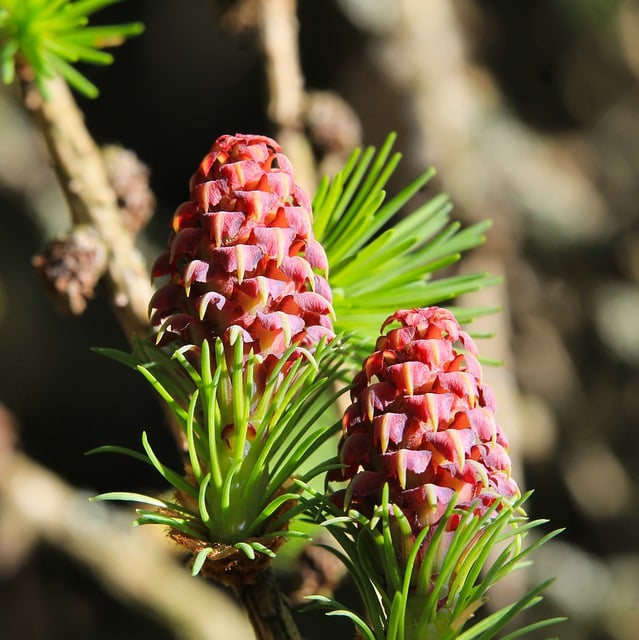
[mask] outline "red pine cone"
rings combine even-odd
[[[474,505],[480,515],[500,496],[510,501],[520,495],[517,485],[510,475],[511,466],[506,438],[495,420],[495,403],[490,389],[482,383],[482,374],[474,342],[460,327],[452,314],[445,309],[431,307],[396,312],[383,323],[382,332],[392,323],[401,325],[378,338],[375,352],[365,360],[362,371],[356,376],[351,394],[352,403],[343,416],[343,436],[339,446],[341,462],[347,467],[332,473],[331,480],[351,479],[345,494],[346,501],[368,515],[380,504],[383,483],[389,483],[391,501],[399,506],[409,520],[415,534],[424,527],[438,523],[452,498],[461,506]]]
[[[201,344],[202,340],[227,335],[231,326],[240,326],[245,341],[259,354],[279,357],[292,343],[312,348],[323,336],[333,337],[331,291],[326,279],[328,268],[325,252],[313,236],[311,207],[308,197],[294,182],[291,164],[275,141],[263,136],[237,134],[219,137],[190,180],[190,200],[179,206],[173,218],[168,250],[155,262],[153,277],[168,276],[169,282],[160,288],[150,303],[152,325],[159,328],[159,341]]]

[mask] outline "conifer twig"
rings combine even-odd
[[[148,539],[122,529],[118,522],[108,517],[87,502],[86,495],[74,490],[54,473],[14,448],[15,443],[10,414],[0,404],[0,517],[13,519],[31,541],[43,540],[61,550],[90,569],[111,592],[125,603],[135,602],[176,631],[187,640],[222,640],[226,639],[249,640],[253,634],[243,615],[227,596],[192,578],[167,550],[167,544],[150,544]],[[217,612],[213,615],[201,615],[202,611]]]
[[[264,50],[266,74],[269,92],[268,116],[277,129],[276,136],[295,168],[296,179],[306,190],[313,192],[316,181],[316,175],[312,151],[303,129],[303,111],[305,102],[304,81],[299,55],[298,34],[299,30],[296,12],[297,0],[259,0],[259,29]]]
[[[65,81],[58,76],[48,83],[49,99],[44,100],[34,83],[23,77],[22,82],[24,104],[33,115],[45,138],[59,182],[69,205],[73,224],[86,224],[95,228],[104,244],[108,257],[105,278],[114,311],[126,334],[130,338],[132,334],[146,334],[149,329],[147,313],[147,305],[153,293],[148,271],[141,255],[135,246],[133,236],[125,228],[114,191],[109,181],[105,165],[98,147],[86,128],[81,114]]]
[[[292,616],[289,606],[275,580],[273,570],[269,568],[258,575],[254,584],[235,587],[236,594],[246,607],[258,640],[302,640]]]

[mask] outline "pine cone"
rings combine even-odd
[[[340,458],[347,467],[332,473],[332,479],[351,479],[345,494],[345,501],[370,516],[375,506],[380,504],[382,485],[389,484],[391,502],[397,504],[407,517],[415,534],[426,526],[438,524],[452,498],[462,507],[473,505],[479,516],[499,497],[510,501],[519,496],[518,486],[510,476],[511,465],[506,438],[495,420],[495,404],[491,391],[482,382],[482,374],[474,342],[460,327],[452,314],[440,307],[397,311],[383,323],[382,332],[392,323],[401,324],[378,339],[375,352],[365,360],[363,368],[355,379],[351,395],[352,403],[343,417],[343,437],[340,443]],[[449,526],[455,528],[457,520],[451,519]]]
[[[266,358],[279,358],[292,343],[311,348],[323,337],[333,338],[331,292],[326,279],[328,268],[325,251],[313,237],[311,206],[307,194],[295,184],[290,163],[275,141],[263,136],[239,135],[219,137],[190,180],[190,200],[182,204],[174,214],[168,250],[155,262],[153,277],[168,276],[169,282],[159,289],[150,304],[152,325],[159,328],[158,339],[163,344],[173,341],[198,345],[205,339],[227,337],[231,326],[240,326],[245,344]]]

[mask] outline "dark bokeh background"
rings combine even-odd
[[[543,607],[548,615],[569,614],[570,620],[556,633],[568,640],[633,640],[639,625],[639,505],[637,500],[639,440],[639,110],[639,3],[629,0],[482,0],[475,3],[451,2],[453,22],[426,1],[300,0],[302,66],[308,88],[336,91],[356,110],[365,144],[379,144],[390,130],[399,131],[398,147],[406,156],[397,184],[408,181],[428,162],[439,168],[439,185],[450,193],[462,221],[493,217],[496,224],[479,259],[507,277],[499,298],[504,305],[501,341],[492,354],[506,359],[517,398],[516,457],[521,461],[517,475],[535,490],[534,517],[549,517],[553,527],[568,527],[561,540],[539,555],[537,577],[560,576]],[[0,102],[0,399],[19,419],[22,450],[72,484],[88,491],[158,487],[151,473],[126,459],[84,457],[85,450],[107,442],[136,447],[141,429],[162,424],[162,415],[145,382],[91,351],[92,346],[125,347],[125,341],[104,299],[97,298],[80,318],[61,317],[45,297],[29,261],[48,238],[67,227],[66,211],[48,170],[42,145],[11,90],[2,90]],[[273,133],[265,114],[267,101],[262,55],[251,33],[234,35],[220,28],[220,7],[213,1],[130,0],[100,13],[101,22],[142,20],[147,32],[117,51],[115,66],[86,71],[102,92],[98,101],[79,100],[89,128],[100,143],[116,142],[134,150],[149,166],[158,209],[142,243],[150,257],[164,241],[170,214],[187,195],[188,178],[216,136],[233,131]],[[9,639],[175,637],[175,631],[160,628],[147,617],[108,596],[88,572],[52,548],[40,546],[23,565],[0,575],[0,635]],[[168,431],[154,428],[154,446],[169,461],[174,454]],[[432,25],[443,39],[441,46],[419,37],[419,25]],[[446,45],[456,38],[467,50],[461,65]],[[325,634],[315,618],[309,638]],[[406,30],[407,15],[416,31]]]

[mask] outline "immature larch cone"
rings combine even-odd
[[[160,343],[176,342],[199,345],[203,339],[226,338],[232,326],[240,327],[244,342],[263,357],[278,357],[292,344],[311,348],[324,337],[333,337],[331,291],[326,279],[328,268],[325,252],[313,236],[311,207],[307,194],[295,184],[290,163],[275,141],[263,136],[247,135],[227,135],[219,137],[190,180],[190,200],[179,206],[173,218],[168,250],[155,262],[153,277],[168,276],[169,282],[159,289],[150,304],[152,324],[157,328]]]
[[[479,516],[499,497],[511,501],[520,495],[517,485],[510,475],[511,463],[506,439],[495,419],[495,403],[489,388],[482,383],[482,374],[474,342],[460,327],[452,314],[445,309],[431,307],[396,312],[383,323],[382,332],[391,324],[400,323],[378,339],[375,352],[365,360],[362,371],[356,376],[351,393],[352,403],[343,417],[343,437],[340,443],[340,459],[347,467],[332,473],[332,479],[351,479],[345,494],[347,503],[370,515],[375,506],[380,504],[381,489],[385,482],[389,484],[391,502],[399,506],[408,519],[415,534],[426,526],[437,524],[453,498],[461,508],[473,505]]]
[[[259,543],[261,549],[273,552],[284,542],[284,535],[260,537],[270,529],[269,520],[282,516],[278,509],[258,525],[254,524],[261,511],[288,490],[286,482],[273,493],[269,466],[262,462],[256,479],[253,473],[261,448],[268,439],[269,423],[264,424],[264,411],[255,418],[264,391],[272,392],[284,381],[293,384],[287,375],[295,358],[305,356],[297,373],[301,377],[310,369],[303,366],[323,339],[333,340],[331,293],[327,278],[328,266],[325,252],[313,236],[311,204],[303,190],[295,184],[290,163],[273,139],[252,135],[224,135],[217,140],[190,180],[190,199],[178,207],[173,217],[167,250],[155,263],[152,276],[169,278],[150,301],[150,315],[160,346],[184,347],[191,364],[203,372],[214,370],[217,375],[212,398],[202,400],[206,392],[190,396],[190,407],[197,427],[192,429],[186,480],[196,491],[178,491],[176,501],[194,513],[205,512],[196,534],[173,527],[170,536],[195,555],[211,547],[201,573],[232,584],[251,583],[270,561],[269,553],[258,553],[255,560],[233,543]],[[252,481],[253,494],[245,496],[243,482]],[[209,354],[213,366],[196,356]],[[174,365],[183,378],[182,364]],[[280,523],[277,530],[281,532],[288,524]],[[226,502],[234,507],[230,516]],[[235,352],[243,344],[244,354]],[[291,508],[287,501],[279,509]],[[284,353],[290,359],[281,363]]]

